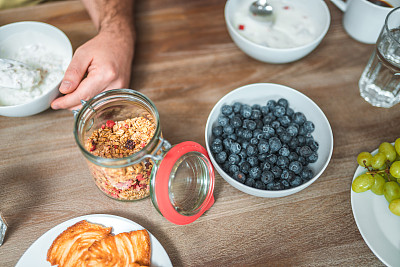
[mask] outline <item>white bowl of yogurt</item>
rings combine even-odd
[[[228,31],[235,44],[245,53],[253,58],[263,62],[276,64],[293,62],[306,56],[317,47],[328,31],[330,24],[330,13],[326,3],[322,0],[268,0],[268,3],[273,7],[275,18],[273,23],[260,21],[250,12],[249,7],[256,0],[227,0],[225,7],[225,19]]]
[[[11,78],[7,69],[3,64],[0,69],[0,111],[0,115],[12,117],[20,117],[33,115],[41,112],[49,108],[51,103],[59,94],[58,88],[72,57],[73,51],[71,43],[67,36],[59,29],[46,23],[30,21],[26,21],[8,24],[0,27],[0,58],[10,59],[19,61],[40,70],[40,80],[34,84],[24,81],[30,81],[29,73],[16,68],[15,73]],[[21,85],[18,87],[10,86],[16,84]]]

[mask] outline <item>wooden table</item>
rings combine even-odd
[[[372,107],[359,96],[358,80],[374,46],[358,43],[346,34],[341,23],[342,13],[327,0],[332,17],[330,29],[320,45],[311,54],[297,62],[280,65],[265,64],[251,59],[239,50],[228,35],[223,16],[225,0],[186,1],[182,0],[154,1],[137,1],[136,15],[137,41],[131,86],[153,100],[159,110],[164,135],[173,145],[189,139],[204,145],[204,129],[208,115],[214,105],[222,96],[236,88],[250,83],[267,82],[287,85],[307,95],[319,105],[329,119],[334,135],[334,150],[330,164],[320,178],[307,189],[289,197],[270,199],[253,197],[235,189],[217,175],[215,189],[216,202],[210,210],[194,223],[184,226],[174,225],[159,215],[149,199],[133,203],[123,203],[107,198],[94,184],[85,161],[73,138],[73,117],[71,112],[49,110],[34,116],[22,118],[0,117],[0,207],[10,226],[4,245],[0,249],[0,266],[13,266],[32,243],[49,229],[74,217],[90,214],[111,214],[125,217],[146,227],[164,246],[174,266],[246,266],[251,265],[290,266],[350,266],[378,266],[383,265],[365,243],[358,230],[352,212],[350,198],[351,181],[356,167],[356,155],[362,151],[372,151],[383,141],[393,142],[399,135],[400,106],[387,109]],[[37,20],[55,25],[66,33],[75,49],[97,33],[80,1],[66,1],[0,12],[0,25],[23,20]]]

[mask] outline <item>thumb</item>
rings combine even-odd
[[[72,59],[65,73],[62,81],[59,88],[59,91],[64,94],[68,94],[76,90],[86,73],[88,68],[91,63],[92,59],[87,53],[81,53],[77,50]]]

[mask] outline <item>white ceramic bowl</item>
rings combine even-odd
[[[219,174],[230,184],[239,190],[248,194],[260,197],[281,197],[290,195],[300,191],[309,186],[318,179],[325,169],[330,161],[333,150],[333,134],[328,120],[320,108],[309,98],[303,94],[289,87],[277,84],[265,83],[257,83],[241,87],[232,91],[219,100],[212,110],[208,118],[205,131],[205,138],[206,148],[212,163]],[[319,143],[318,156],[318,161],[307,166],[314,172],[314,177],[308,181],[296,187],[288,189],[275,191],[258,189],[248,186],[237,181],[222,170],[214,158],[213,154],[210,149],[210,145],[212,141],[212,126],[217,124],[217,120],[220,113],[221,107],[225,104],[231,105],[236,102],[252,105],[255,104],[266,105],[267,101],[272,99],[277,100],[283,97],[289,101],[289,106],[296,112],[302,112],[308,119],[314,123],[315,129],[312,134],[315,140]]]
[[[304,6],[307,11],[314,18],[317,33],[317,37],[312,42],[305,45],[293,48],[283,48],[285,49],[272,48],[257,44],[240,35],[234,27],[233,20],[233,16],[241,4],[243,0],[227,0],[225,7],[225,19],[228,31],[235,44],[245,53],[249,56],[257,60],[268,63],[289,63],[301,59],[307,55],[317,47],[328,31],[330,24],[330,13],[326,3],[322,0],[286,0],[289,2],[296,2],[296,5]]]
[[[0,58],[11,58],[14,53],[23,47],[36,44],[44,45],[46,49],[63,59],[63,68],[65,72],[72,57],[73,50],[70,42],[67,36],[59,29],[51,25],[40,22],[27,21],[25,22],[18,22],[5,25],[0,28]],[[40,96],[26,103],[9,106],[0,106],[0,115],[12,117],[20,117],[33,115],[41,112],[49,108],[51,103],[59,94],[58,88],[61,81],[61,79],[58,81],[54,81],[46,92]]]

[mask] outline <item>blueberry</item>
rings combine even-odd
[[[272,190],[276,190],[275,191],[284,189],[283,185],[279,182],[274,182],[272,188]]]
[[[269,144],[265,141],[261,141],[258,145],[258,151],[260,154],[267,153],[269,149]]]
[[[269,109],[270,110],[272,110],[276,105],[277,104],[275,100],[269,100],[266,105]]]
[[[246,177],[244,173],[240,172],[236,172],[233,176],[233,178],[241,183],[244,183],[246,181]]]
[[[255,188],[258,189],[264,190],[265,189],[265,185],[262,181],[258,180],[256,180],[255,183]]]
[[[291,122],[290,118],[286,115],[283,116],[279,118],[278,119],[281,125],[285,127],[288,127]]]
[[[292,108],[288,107],[287,107],[286,111],[286,115],[290,117],[292,117],[294,113],[294,110]]]
[[[261,111],[263,115],[267,115],[269,112],[269,108],[266,106],[262,106],[261,109]]]
[[[244,129],[240,127],[241,128],[237,128],[236,127],[235,132],[238,138],[239,136],[239,138],[243,137],[243,133]]]
[[[290,162],[289,166],[289,170],[293,171],[296,174],[300,174],[300,172],[301,172],[303,168],[302,164],[298,161],[294,161]]]
[[[258,138],[256,139],[260,140],[264,138],[263,131],[260,129],[255,129],[253,132],[253,137]]]
[[[304,157],[300,156],[299,157],[297,161],[299,161],[302,166],[305,166],[307,163]]]
[[[250,144],[255,145],[256,145],[260,142],[259,141],[256,137],[254,137],[250,139]]]
[[[284,116],[286,112],[286,111],[285,107],[281,106],[282,105],[277,105],[274,109],[273,113],[274,115],[275,116],[279,118],[280,117]]]
[[[272,123],[272,122],[276,120],[276,118],[272,113],[268,113],[267,115],[263,117],[262,122],[263,120],[264,125],[268,125]]]
[[[243,162],[239,164],[240,170],[242,172],[247,174],[249,171],[251,167],[250,163],[249,163],[245,161],[246,162]]]
[[[257,157],[260,162],[265,162],[267,159],[267,154],[265,153],[261,154],[257,154],[259,155]]]
[[[257,166],[259,162],[257,157],[253,156],[249,156],[251,157],[247,157],[246,161],[247,159],[247,161],[251,166],[252,167]]]
[[[299,157],[297,153],[295,152],[290,152],[289,156],[288,157],[288,158],[290,162],[298,160]]]
[[[229,125],[225,125],[223,128],[223,132],[229,135],[234,133],[234,129],[231,125],[227,124]]]
[[[279,179],[282,173],[282,169],[277,166],[273,166],[271,169],[271,171],[274,175],[274,177],[278,179],[278,177]]]
[[[233,111],[233,108],[229,105],[223,105],[221,108],[221,113],[226,116],[230,115]]]
[[[242,107],[240,113],[244,118],[250,118],[251,116],[252,110],[250,106],[248,105],[242,105]]]
[[[315,140],[312,140],[312,141],[308,143],[309,147],[314,151],[317,151],[319,147],[318,141],[317,143]]]
[[[261,167],[263,171],[270,170],[271,169],[271,165],[270,162],[266,161],[262,163],[261,166]]]
[[[295,176],[295,177],[290,183],[291,186],[294,187],[298,186],[302,184],[302,178],[301,180],[300,176]]]
[[[289,171],[291,170],[284,169],[282,172],[281,177],[281,179],[286,180],[292,180],[294,176],[293,172]]]
[[[212,128],[212,134],[217,137],[222,135],[223,130],[222,126],[216,126]]]
[[[313,122],[309,121],[305,121],[303,125],[307,132],[307,133],[311,133],[315,130],[315,126],[314,126]]]
[[[256,125],[256,129],[262,129],[264,125],[261,119],[256,119],[258,120],[255,120]]]
[[[236,102],[232,105],[233,109],[234,114],[235,113],[239,113],[241,109],[242,105],[241,103],[237,102]]]
[[[231,119],[230,124],[233,126],[231,127],[238,128],[242,126],[242,121],[240,117],[236,115],[237,116],[235,116]]]
[[[278,156],[276,164],[278,164],[276,165],[283,169],[287,167],[289,164],[289,159],[287,157],[283,156]]]
[[[302,168],[304,169],[302,170],[300,175],[301,179],[305,180],[303,181],[307,181],[309,180],[313,177],[313,173],[312,170],[307,167],[306,168]]]
[[[261,110],[259,109],[254,109],[252,110],[251,119],[256,120],[260,119],[262,116]]]
[[[247,155],[246,151],[242,149],[240,153],[238,154],[240,157],[241,161],[245,161],[247,159]]]
[[[309,163],[315,163],[318,159],[318,155],[314,150],[311,155],[306,158]]]
[[[298,134],[303,136],[307,135],[307,131],[305,127],[304,126],[303,124],[299,129],[299,130]]]
[[[267,157],[267,159],[271,164],[275,164],[277,160],[277,155],[273,154],[269,154]]]
[[[234,164],[233,164],[229,166],[228,169],[229,173],[233,174],[239,172],[240,170],[239,166]]]
[[[252,131],[256,129],[257,125],[255,122],[255,121],[247,119],[243,121],[243,127],[244,129],[248,129]]]
[[[230,149],[231,153],[235,154],[239,154],[241,151],[241,145],[239,143],[235,142],[233,142],[230,147]]]
[[[241,145],[242,145],[242,149],[246,150],[249,144],[250,144],[249,141],[243,141]]]
[[[236,134],[232,133],[233,134],[230,134],[226,137],[233,140],[234,141],[236,141],[238,139]]]
[[[280,125],[279,121],[275,120],[276,121],[272,121],[271,124],[272,128],[274,128],[276,130]]]
[[[271,126],[267,125],[265,126],[264,126],[262,130],[264,135],[264,138],[268,139],[275,135],[275,129]]]
[[[238,164],[240,160],[240,159],[239,155],[235,154],[231,154],[228,156],[228,160],[230,164]]]
[[[290,152],[289,148],[285,147],[280,147],[282,148],[278,151],[279,155],[286,157],[288,157],[290,153]]]
[[[226,161],[227,157],[227,153],[224,151],[222,151],[217,154],[216,155],[216,159],[217,163],[224,163]]]
[[[252,167],[249,171],[249,176],[254,179],[260,179],[261,177],[261,171],[260,167],[256,166]]]
[[[242,137],[245,139],[250,140],[253,136],[252,132],[248,129],[244,129],[243,132]]]
[[[222,145],[222,140],[219,138],[215,138],[212,142],[213,146],[214,144],[217,145]]]
[[[218,117],[218,121],[219,125],[223,127],[229,124],[229,118],[223,115],[221,115]]]
[[[257,150],[256,146],[250,144],[250,145],[247,146],[246,151],[248,156],[253,156],[257,154]]]
[[[277,101],[277,105],[278,104],[286,108],[287,108],[289,104],[287,99],[281,98]]]
[[[281,141],[276,137],[271,137],[269,140],[269,145],[271,153],[275,153],[275,152],[279,151],[279,150],[282,146]]]
[[[286,131],[289,135],[293,137],[297,136],[298,132],[298,128],[293,125],[289,125],[286,130]]]
[[[284,189],[286,189],[290,188],[290,183],[286,180],[282,180],[279,182],[283,185]]]
[[[231,146],[232,146],[233,140],[228,138],[224,138],[226,139],[223,139],[223,145],[225,149],[226,150],[230,150]]]
[[[300,125],[302,125],[305,121],[306,123],[306,118],[304,114],[300,112],[296,112],[295,114],[294,112],[293,118],[294,122]]]
[[[271,171],[267,170],[268,171],[263,171],[261,175],[261,180],[264,184],[268,184],[272,182],[273,182],[274,179],[274,175]]]
[[[223,148],[222,144],[218,144],[212,143],[211,146],[211,153],[212,151],[215,155],[216,154],[222,151],[223,149]]]
[[[302,156],[306,158],[310,156],[313,152],[309,146],[302,146],[299,151],[300,156]]]
[[[288,145],[290,149],[295,150],[299,145],[298,139],[295,137],[294,137],[289,141]]]
[[[304,146],[302,145],[306,144],[306,140],[304,136],[301,135],[297,137],[298,141],[300,146]]]
[[[279,135],[279,139],[284,143],[288,144],[290,141],[292,137],[291,138],[290,134],[285,131],[283,132]]]
[[[246,185],[250,187],[254,187],[255,185],[255,180],[252,178],[247,178],[245,182],[245,186]]]
[[[276,133],[278,136],[287,131],[286,130],[283,126],[282,126],[280,126],[276,128]]]

